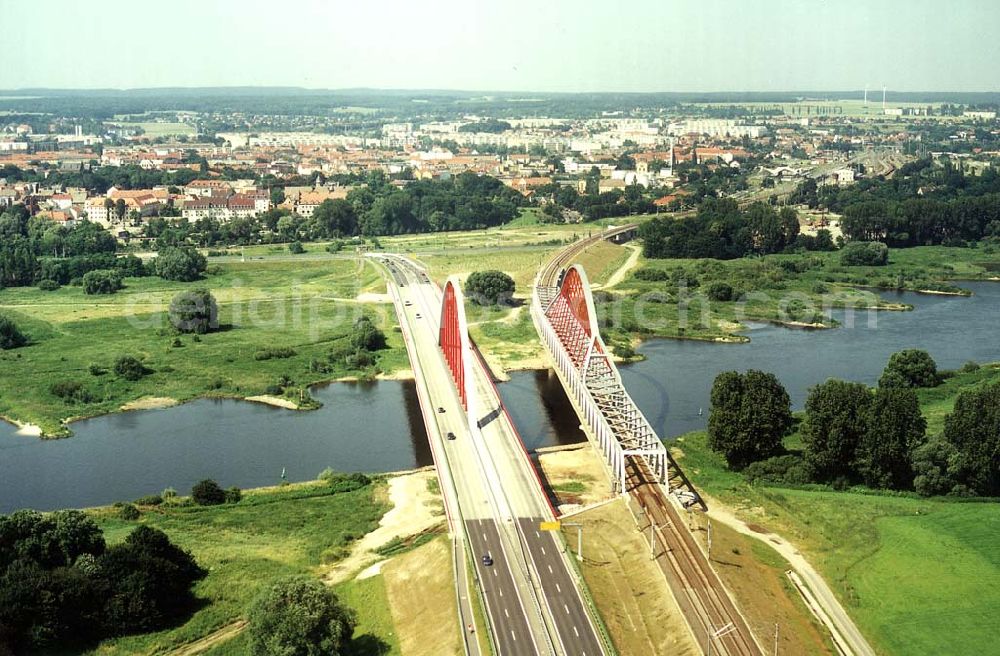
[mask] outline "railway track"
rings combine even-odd
[[[575,242],[551,259],[540,271],[536,279],[536,285],[547,287],[553,287],[557,286],[560,272],[569,266],[580,253],[593,245],[609,238],[638,228],[638,224],[629,224],[610,229]]]
[[[654,553],[673,593],[695,635],[697,641],[707,653],[731,656],[761,656],[762,652],[753,637],[748,625],[730,598],[728,593],[675,506],[649,472],[644,459],[628,456],[626,462],[628,493],[639,505],[649,524],[644,530],[651,530],[659,547]]]

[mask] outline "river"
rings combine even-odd
[[[283,469],[288,481],[310,480],[327,466],[339,471],[389,472],[432,464],[413,382],[379,381],[370,383],[337,383],[313,389],[313,395],[325,405],[315,412],[298,412],[235,400],[202,399],[171,408],[109,415],[72,423],[73,438],[46,441],[17,435],[14,427],[0,421],[0,513],[26,506],[42,510],[104,504],[158,492],[171,486],[184,494],[195,481],[210,476],[225,486],[254,487],[279,483]],[[957,368],[967,361],[1000,361],[1000,283],[963,283],[975,293],[972,297],[921,295],[911,293],[883,294],[890,300],[915,305],[915,312],[878,312],[875,327],[867,325],[868,313],[859,314],[854,326],[822,331],[793,330],[767,324],[752,325],[748,344],[721,344],[693,341],[653,340],[639,348],[647,360],[621,368],[626,386],[660,435],[670,437],[705,427],[709,394],[714,375],[724,370],[757,368],[775,373],[786,386],[796,407],[801,407],[809,388],[831,376],[874,384],[891,353],[906,347],[928,349],[942,368]],[[499,389],[528,449],[582,441],[579,422],[556,377],[548,371],[516,372]]]

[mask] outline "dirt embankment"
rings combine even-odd
[[[374,551],[395,538],[405,538],[425,531],[445,521],[440,497],[430,489],[429,483],[437,474],[431,470],[391,477],[388,483],[388,499],[392,507],[382,518],[378,527],[353,544],[350,554],[344,559],[332,566],[323,577],[328,584],[335,584],[347,579],[385,559]],[[378,567],[365,573],[378,574]]]

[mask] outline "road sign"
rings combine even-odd
[[[561,522],[557,521],[544,521],[539,524],[540,530],[545,531],[559,531],[561,528]]]

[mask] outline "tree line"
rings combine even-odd
[[[655,218],[640,227],[644,255],[648,258],[701,258],[732,259],[746,256],[779,253],[796,248],[812,250],[831,250],[835,247],[828,231],[820,230],[816,237],[800,235],[797,214],[790,208],[777,209],[762,203],[756,203],[742,211],[733,199],[720,199],[708,197],[700,204],[695,216],[676,218]]]
[[[101,529],[87,515],[78,511],[61,511],[47,515],[25,510],[0,517],[0,654],[49,653],[87,646],[107,637],[150,631],[170,625],[194,607],[192,585],[206,574],[189,553],[175,546],[163,532],[145,525],[134,528],[121,544],[107,545]]]
[[[831,379],[810,389],[801,422],[793,417],[788,393],[773,374],[757,371],[720,373],[713,384],[708,429],[708,446],[723,455],[730,469],[743,471],[748,480],[793,485],[821,483],[840,489],[859,484],[875,489],[912,490],[922,495],[1000,496],[1000,463],[994,455],[1000,451],[1000,382],[961,392],[939,435],[928,436],[916,389],[937,386],[944,377],[926,351],[906,350],[892,355],[875,389],[862,384]],[[784,448],[784,438],[797,426],[802,442],[801,451],[793,452]],[[970,363],[968,371],[979,367]]]

